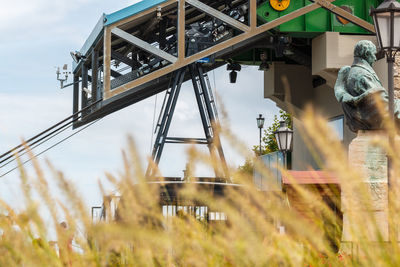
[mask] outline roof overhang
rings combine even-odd
[[[295,185],[293,184],[302,185],[324,185],[333,184],[340,185],[340,182],[338,178],[331,173],[324,171],[316,171],[312,170],[314,171],[289,171],[285,174],[282,174],[282,181],[284,185]]]

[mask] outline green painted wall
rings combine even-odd
[[[277,31],[291,34],[298,37],[311,37],[320,33],[328,31],[332,31],[344,33],[357,34],[368,34],[369,32],[351,23],[342,24],[335,15],[321,8],[283,24],[276,28]],[[289,7],[284,11],[280,12],[273,9],[268,0],[259,6],[257,11],[259,24],[263,24],[290,13],[312,3],[308,0],[291,0]],[[369,11],[370,7],[377,7],[383,0],[337,0],[332,3],[338,6],[343,6],[352,11],[353,14],[372,23],[371,17],[369,15]]]

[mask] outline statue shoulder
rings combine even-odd
[[[346,95],[348,95],[348,93],[346,89],[346,81],[348,78],[349,73],[351,69],[351,67],[350,66],[346,66],[344,67],[343,67],[339,70],[337,80],[334,88],[335,94],[336,97],[339,102],[342,102]]]
[[[345,66],[343,67],[339,70],[338,77],[345,78],[347,77],[351,69],[351,66]]]

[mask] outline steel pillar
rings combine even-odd
[[[190,138],[168,137],[168,133],[179,95],[182,84],[183,83],[187,68],[182,68],[175,73],[172,87],[167,92],[155,131],[157,134],[152,153],[152,158],[155,164],[158,166],[163,150],[165,143],[182,144],[203,144],[208,146],[211,155],[214,161],[219,157],[219,164],[215,166],[221,166],[222,170],[218,167],[214,167],[215,174],[217,178],[224,178],[227,182],[229,179],[228,169],[218,133],[218,117],[211,89],[207,74],[203,70],[201,64],[194,63],[188,66],[192,81],[194,91],[202,123],[204,132],[206,138]],[[150,177],[154,176],[154,171],[149,165],[145,176]]]

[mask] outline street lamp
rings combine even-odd
[[[259,129],[260,134],[259,137],[260,146],[259,147],[259,154],[261,157],[262,152],[262,148],[261,144],[262,138],[262,130],[264,126],[264,124],[265,118],[261,115],[263,114],[259,114],[259,117],[255,120],[257,120],[257,125]]]
[[[386,0],[375,9],[371,9],[370,14],[373,17],[378,44],[381,51],[385,52],[388,65],[388,91],[389,101],[388,106],[390,119],[394,124],[394,65],[396,54],[400,49],[400,3],[394,0]],[[388,156],[388,190],[389,192],[388,196],[389,214],[393,213],[392,196],[391,198],[392,192],[391,188],[392,182],[392,159]],[[394,148],[394,133],[389,132],[389,145]],[[389,219],[389,237],[394,235],[393,227]]]
[[[394,72],[393,68],[395,60],[396,53],[400,50],[400,3],[395,0],[386,0],[375,9],[371,8],[370,14],[373,18],[379,47],[380,50],[385,52],[387,58],[388,68],[388,84],[389,106],[389,114],[393,120],[394,118]]]
[[[283,152],[284,158],[284,167],[287,168],[287,152],[291,151],[292,145],[293,136],[293,132],[288,126],[286,122],[287,121],[280,121],[280,126],[277,131],[274,132],[278,147],[279,151]]]

